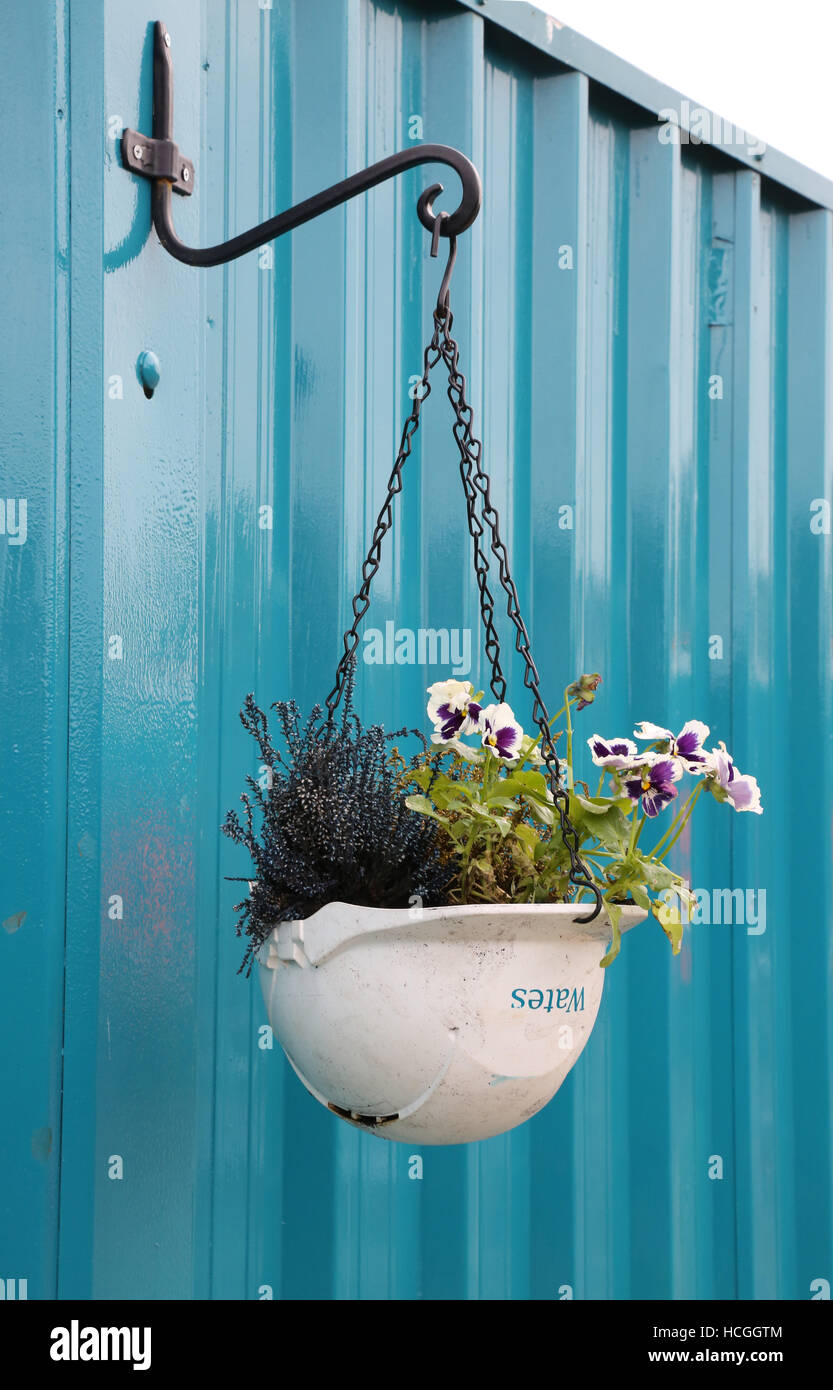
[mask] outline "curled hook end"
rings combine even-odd
[[[588,923],[596,919],[599,915],[603,906],[603,902],[600,891],[596,885],[589,881],[577,883],[577,887],[590,889],[594,896],[594,905],[591,911],[585,916],[577,916],[574,920],[575,923],[582,924]]]
[[[442,222],[448,219],[448,213],[435,213],[433,206],[434,199],[443,192],[444,186],[438,182],[425,189],[418,199],[417,208],[418,217],[425,228],[432,233],[432,245],[431,256],[437,256],[438,237],[442,234]]]
[[[420,162],[430,162],[435,159],[452,167],[460,178],[463,189],[463,197],[459,207],[445,218],[440,234],[448,237],[458,235],[472,225],[479,212],[482,198],[482,186],[478,171],[467,157],[452,147],[440,145],[427,145],[419,148]],[[433,235],[438,214],[434,210],[434,200],[443,190],[444,186],[439,182],[425,189],[418,199],[417,212],[422,225]]]

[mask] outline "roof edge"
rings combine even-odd
[[[747,167],[820,207],[833,210],[833,181],[761,141],[708,108],[654,78],[524,0],[454,0],[459,5],[476,14],[568,68],[584,73],[587,77],[654,115],[659,121],[678,125],[678,133],[669,135],[669,142],[679,140],[682,144],[709,145],[739,165]]]

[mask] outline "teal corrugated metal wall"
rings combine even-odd
[[[0,497],[27,500],[26,544],[0,534],[3,662],[0,666],[0,1075],[2,1079],[0,1279],[27,1279],[29,1298],[809,1298],[833,1273],[830,986],[833,598],[828,510],[833,502],[831,212],[706,149],[661,143],[654,118],[509,34],[476,7],[372,0],[169,0],[161,16],[148,0],[34,0],[10,10],[1,65],[16,200],[0,212],[9,282]],[[700,889],[766,892],[766,926],[694,925],[677,959],[651,924],[626,938],[588,1048],[553,1103],[521,1130],[476,1146],[425,1150],[422,1180],[410,1178],[410,1150],[350,1129],[321,1110],[258,1032],[265,1019],[257,983],[240,979],[232,909],[244,863],[217,829],[252,760],[235,715],[246,692],[309,704],[328,693],[349,605],[421,356],[440,273],[414,209],[432,170],[415,171],[222,270],[179,266],[148,233],[149,191],[119,166],[120,126],[150,128],[151,20],[162,17],[174,38],[176,140],[197,165],[196,197],[175,201],[179,234],[193,242],[217,241],[420,137],[462,147],[484,175],[484,212],[462,241],[453,286],[454,321],[545,689],[557,691],[580,670],[604,675],[585,733],[703,717],[763,785],[763,818],[709,807],[676,861]],[[431,398],[376,590],[374,624],[478,629],[462,501],[444,392]],[[441,672],[397,665],[361,669],[361,710],[390,724],[420,721],[425,685]],[[141,350],[158,353],[163,378],[150,402],[135,376]],[[36,180],[26,164],[33,146],[50,154]],[[520,715],[523,690],[517,670],[509,694]]]

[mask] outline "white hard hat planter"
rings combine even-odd
[[[280,924],[261,950],[261,981],[271,1026],[306,1089],[336,1113],[387,1138],[419,1144],[454,1144],[486,1138],[513,1128],[535,1114],[551,1099],[585,1046],[598,1013],[605,973],[598,964],[611,928],[606,916],[578,926],[574,904],[483,904],[454,907],[378,909],[332,902],[306,920]],[[645,911],[629,905],[621,909],[623,929],[645,918]]]
[[[250,853],[249,893],[239,905],[238,933],[249,936],[242,970],[257,961],[271,1026],[303,1084],[332,1113],[386,1138],[424,1144],[468,1143],[513,1129],[547,1104],[584,1048],[599,1009],[606,968],[618,954],[622,932],[652,914],[678,953],[693,899],[686,881],[666,863],[704,791],[738,811],[761,811],[756,779],[739,773],[723,744],[708,751],[709,726],[691,719],[678,731],[643,722],[629,738],[586,737],[596,788],[575,777],[573,716],[594,703],[601,677],[590,673],[567,686],[561,707],[551,716],[544,703],[465,391],[448,303],[448,284],[456,246],[453,238],[424,367],[370,546],[332,692],[306,719],[292,700],[274,703],[279,733],[249,695],[240,718],[256,742],[267,779],[247,778],[243,817],[229,811],[223,830]],[[442,359],[447,372],[489,669],[489,697],[466,681],[442,678],[429,687],[425,730],[365,728],[353,710],[355,655],[371,587],[434,366]],[[487,534],[532,700],[533,731],[526,734],[506,697],[484,539]]]

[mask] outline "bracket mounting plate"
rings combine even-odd
[[[122,154],[124,165],[133,172],[151,179],[164,179],[171,184],[173,191],[184,196],[190,196],[194,191],[195,172],[193,162],[181,155],[176,142],[147,137],[127,127],[122,134]]]

